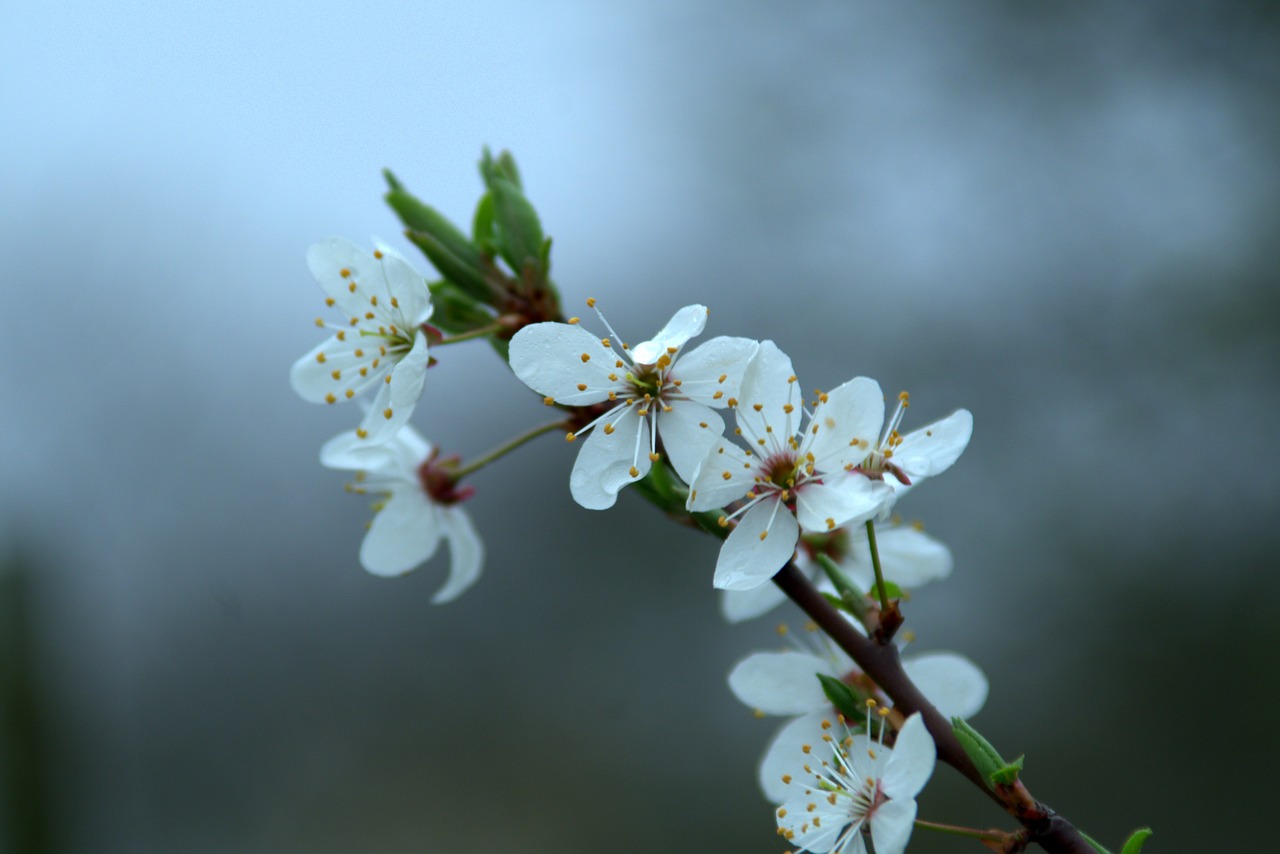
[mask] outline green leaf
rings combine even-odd
[[[402,190],[403,186],[391,170],[385,167],[382,172],[390,190]]]
[[[480,198],[473,216],[472,229],[472,239],[479,252],[490,257],[495,254],[494,244],[495,240],[494,223],[494,212],[492,194],[487,192]]]
[[[523,189],[521,177],[513,156],[509,151],[503,150],[499,155],[495,164],[495,168],[499,171],[518,188]]]
[[[1125,843],[1120,854],[1139,854],[1148,838],[1153,835],[1153,831],[1149,828],[1144,827],[1134,831]]]
[[[850,687],[838,679],[825,674],[817,674],[825,694],[835,708],[842,713],[847,721],[856,721],[862,713],[859,700]]]
[[[433,312],[430,323],[449,333],[465,332],[493,323],[493,316],[477,306],[476,302],[450,281],[439,281],[428,284],[432,299]]]
[[[440,273],[476,302],[489,304],[494,297],[477,265],[473,267],[465,260],[456,255],[434,235],[430,233],[407,229],[404,236],[420,248]]]
[[[430,234],[455,256],[479,270],[479,256],[469,239],[445,217],[435,209],[418,199],[398,184],[383,196],[406,227],[414,231]]]
[[[953,733],[979,772],[985,780],[992,781],[994,776],[1008,765],[991,744],[965,721],[958,717],[951,717]]]
[[[1025,755],[1019,757],[1011,763],[1005,764],[990,775],[991,781],[996,784],[1010,785],[1016,781],[1023,766]]]
[[[481,172],[492,199],[496,247],[500,256],[506,261],[511,271],[519,276],[529,258],[540,265],[540,278],[546,275],[548,268],[542,264],[544,236],[540,222],[535,210],[522,191],[519,174],[509,153],[503,152],[496,161],[485,148],[481,163]]]

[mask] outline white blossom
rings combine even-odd
[[[658,441],[676,472],[685,482],[691,480],[699,462],[723,431],[725,423],[713,409],[724,408],[737,393],[742,373],[757,345],[754,340],[718,336],[689,351],[681,352],[687,342],[704,330],[708,309],[696,304],[681,308],[653,338],[628,348],[609,327],[610,337],[599,338],[575,323],[540,322],[523,328],[510,340],[509,363],[516,376],[548,402],[578,407],[601,406],[600,415],[568,438],[572,441],[587,433],[570,478],[571,493],[576,502],[590,510],[612,507],[621,488],[645,476],[659,456]]]
[[[435,448],[411,426],[406,425],[386,444],[371,446],[347,432],[328,441],[321,450],[321,463],[330,468],[356,471],[355,483],[348,486],[355,493],[379,495],[375,515],[359,551],[360,562],[368,572],[381,576],[396,576],[408,572],[433,557],[442,538],[450,544],[451,560],[448,579],[431,600],[438,604],[454,600],[478,579],[483,559],[483,545],[468,516],[458,504],[471,493],[467,488],[459,490],[445,468],[437,465]]]
[[[402,257],[386,245],[376,244],[372,254],[348,241],[334,238],[311,245],[306,256],[310,271],[325,292],[327,305],[341,312],[342,321],[334,325],[317,317],[316,326],[335,330],[332,336],[295,362],[289,375],[293,389],[308,402],[331,404],[351,400],[372,387],[375,393],[355,436],[371,445],[389,441],[410,417],[422,391],[429,358],[427,337],[421,328],[432,312],[429,291],[423,277]]]
[[[789,842],[815,854],[867,854],[863,833],[870,833],[876,854],[902,854],[909,840],[917,810],[915,798],[927,782],[936,763],[936,748],[919,712],[906,719],[891,750],[882,743],[886,727],[883,707],[879,740],[864,734],[823,733],[826,737],[803,750],[804,770],[791,784],[796,791],[776,811],[779,833]]]

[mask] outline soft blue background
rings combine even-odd
[[[966,405],[976,414],[974,443],[952,472],[916,492],[905,507],[956,551],[955,577],[914,597],[907,612],[922,647],[960,649],[988,669],[994,690],[979,724],[1009,754],[1027,752],[1030,788],[1110,844],[1141,822],[1158,828],[1151,850],[1256,849],[1275,740],[1265,728],[1277,698],[1277,453],[1280,24],[1267,4],[1084,2],[1032,8],[1019,3],[685,3],[43,3],[0,7],[0,267],[7,310],[0,339],[0,535],[27,587],[25,649],[34,668],[35,729],[9,726],[5,781],[0,827],[42,827],[47,852],[777,850],[769,811],[754,788],[754,764],[773,728],[733,701],[723,677],[741,655],[776,644],[772,623],[726,628],[709,585],[716,545],[657,517],[633,495],[605,514],[575,508],[566,489],[573,451],[552,437],[481,473],[470,509],[490,548],[484,579],[458,603],[432,608],[441,560],[395,582],[367,577],[355,560],[366,509],[315,463],[320,442],[354,423],[352,411],[307,406],[288,390],[288,364],[316,342],[320,295],[302,263],[307,244],[329,235],[402,239],[380,199],[382,166],[458,222],[470,217],[481,145],[514,150],[554,246],[554,273],[572,307],[596,295],[621,335],[641,339],[688,301],[712,306],[710,333],[772,338],[791,355],[806,387],[830,387],[858,373],[912,391],[916,424]],[[475,455],[546,415],[481,344],[443,351],[415,423],[447,450]],[[923,818],[1009,824],[944,768],[921,800]],[[920,838],[912,851],[962,851],[960,842]],[[12,806],[36,790],[37,811]]]

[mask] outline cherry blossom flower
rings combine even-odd
[[[827,394],[821,394],[805,427],[801,427],[805,404],[790,359],[770,341],[762,342],[742,378],[741,402],[735,401],[736,432],[750,445],[746,451],[722,437],[712,446],[692,482],[687,507],[692,511],[708,511],[745,498],[745,504],[720,521],[737,520],[720,551],[713,582],[718,589],[747,590],[764,583],[792,558],[801,531],[825,533],[876,516],[884,502],[887,489],[880,480],[853,473],[877,435],[882,418],[883,397],[876,381],[859,376]]]
[[[576,502],[589,510],[612,507],[621,488],[645,476],[659,456],[658,439],[677,475],[689,482],[705,453],[723,432],[724,422],[714,409],[726,407],[738,392],[741,375],[757,344],[748,338],[716,337],[685,353],[680,353],[685,344],[704,329],[708,309],[696,304],[681,308],[653,338],[628,348],[605,322],[611,337],[600,339],[578,325],[575,318],[568,323],[542,322],[524,327],[510,340],[509,361],[516,376],[548,402],[578,407],[599,405],[603,411],[587,425],[566,437],[571,441],[590,431],[578,455],[570,480],[571,493]]]
[[[290,376],[293,389],[308,402],[331,404],[352,399],[372,387],[375,395],[355,436],[371,445],[389,441],[409,418],[422,392],[428,360],[428,341],[421,327],[432,313],[429,292],[423,277],[402,257],[385,245],[376,244],[372,254],[348,241],[334,238],[310,246],[306,263],[326,294],[326,304],[339,310],[344,321],[333,325],[317,317],[316,326],[335,330],[332,336],[294,363]]]
[[[759,765],[759,781],[766,798],[776,804],[788,798],[789,790],[784,781],[796,773],[802,745],[815,743],[823,734],[822,722],[838,715],[816,676],[820,674],[840,680],[864,697],[885,700],[878,688],[839,647],[824,636],[815,635],[813,652],[799,649],[777,652],[757,652],[740,661],[729,674],[729,687],[738,699],[759,714],[793,717],[776,732]],[[973,717],[984,706],[990,685],[980,668],[966,657],[951,652],[939,651],[903,656],[903,669],[924,695],[945,716]],[[862,632],[858,622],[849,622]]]
[[[885,580],[904,590],[914,591],[928,582],[945,578],[952,571],[953,561],[949,547],[925,533],[921,524],[893,521],[876,527],[878,550]],[[801,535],[794,559],[796,566],[811,580],[816,580],[821,590],[834,591],[815,560],[818,553],[829,555],[855,585],[869,592],[875,582],[868,541],[862,529],[849,530],[843,527],[826,534]],[[786,600],[786,595],[775,585],[763,584],[749,590],[726,590],[721,592],[721,611],[728,622],[735,623],[761,616]]]
[[[799,790],[776,810],[779,833],[789,842],[815,854],[867,854],[863,833],[869,831],[876,854],[902,854],[909,840],[917,810],[915,798],[927,782],[936,763],[936,748],[919,712],[907,718],[892,749],[882,745],[886,726],[882,723],[878,740],[864,734],[829,735],[804,749],[805,771],[791,785]],[[829,749],[831,759],[820,759],[820,754]],[[876,703],[868,701],[868,719]],[[881,721],[888,710],[880,707]]]
[[[347,486],[352,492],[382,495],[358,556],[366,571],[379,576],[402,575],[432,558],[442,538],[450,543],[451,561],[448,579],[431,600],[438,604],[454,600],[478,579],[483,559],[483,546],[467,514],[458,504],[472,494],[469,488],[458,489],[448,467],[437,460],[438,452],[412,426],[406,425],[386,444],[370,446],[349,432],[330,439],[321,449],[321,463],[330,468],[356,471],[355,482]]]

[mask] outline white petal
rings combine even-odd
[[[669,376],[681,381],[680,391],[693,400],[715,408],[724,408],[729,398],[739,397],[743,373],[759,346],[757,341],[744,338],[721,336],[709,340],[680,356],[672,367]]]
[[[830,720],[834,723],[833,713],[829,707],[825,711],[814,712],[795,718],[778,730],[766,750],[759,768],[759,782],[766,799],[773,803],[782,803],[802,791],[805,783],[803,767],[807,762],[812,764],[810,755],[804,753],[802,749],[805,744],[816,750],[823,745],[821,737],[824,732],[821,725],[824,720]],[[783,783],[783,776],[790,776],[793,782]]]
[[[787,800],[777,812],[785,810],[786,814],[777,818],[778,826],[789,830],[795,835],[787,837],[787,843],[796,846],[801,850],[821,854],[831,851],[840,837],[842,831],[850,823],[848,812],[843,799],[837,799],[837,805],[830,804],[824,791],[814,790],[809,796],[802,793]]]
[[[903,669],[924,695],[944,717],[958,716],[967,718],[978,713],[985,703],[989,689],[989,683],[981,669],[966,657],[951,652],[933,652],[905,658],[902,663]]]
[[[369,385],[370,379],[359,377],[358,368],[365,360],[356,359],[353,354],[354,348],[350,342],[341,340],[335,335],[322,342],[294,363],[290,371],[290,383],[295,392],[305,400],[314,403],[328,402],[329,395],[333,395],[334,402],[346,401],[345,390],[350,387],[357,393]],[[334,379],[333,373],[337,369],[341,379]]]
[[[760,449],[767,453],[782,447],[795,435],[799,428],[804,401],[789,358],[771,341],[763,341],[744,372],[741,389],[741,398],[736,409],[736,418],[746,440],[754,446],[759,439],[766,439],[766,444]],[[785,410],[789,405],[791,412]]]
[[[690,484],[690,494],[687,504],[689,511],[700,512],[720,508],[731,502],[743,497],[754,485],[755,464],[739,447],[725,439],[720,438],[699,465]]]
[[[953,560],[949,547],[910,525],[876,525],[877,546],[885,579],[906,589],[915,589],[928,582],[947,577],[952,570]],[[857,532],[850,532],[851,542],[849,558],[856,568],[852,570],[856,577],[866,577],[872,572],[869,546],[865,535],[859,536]]]
[[[823,482],[802,484],[796,491],[797,520],[804,530],[817,533],[826,533],[840,526],[858,524],[876,515],[882,506],[886,493],[881,482],[871,480],[860,474],[842,472]]]
[[[577,503],[587,509],[608,509],[616,502],[617,493],[625,486],[645,476],[651,467],[649,456],[650,440],[648,421],[633,414],[634,407],[620,409],[617,420],[601,422],[586,436],[570,477],[571,494]],[[605,423],[616,425],[612,433],[606,433]],[[636,467],[636,474],[632,476],[630,469]]]
[[[724,590],[721,595],[721,613],[729,623],[738,623],[761,616],[779,605],[788,598],[776,585],[764,584],[750,590]]]
[[[483,544],[473,527],[467,513],[459,507],[442,507],[440,511],[443,532],[450,545],[451,561],[448,579],[432,598],[432,603],[441,604],[457,598],[479,578],[484,554]]]
[[[882,787],[885,794],[894,799],[912,799],[921,791],[931,775],[936,761],[936,748],[919,712],[911,715],[900,730],[891,755],[884,768]]]
[[[628,367],[617,367],[620,359],[613,349],[602,344],[602,340],[577,325],[549,322],[530,324],[519,330],[510,342],[509,363],[516,376],[532,389],[561,403],[579,406],[600,402],[607,399],[610,390],[621,392],[630,389],[624,378]],[[617,380],[608,379],[611,374],[617,376]]]
[[[393,406],[393,397],[397,392],[397,382],[393,371],[391,384],[384,381],[376,383],[376,393],[359,427],[367,433],[362,439],[370,445],[383,444],[391,440],[401,428],[405,426],[413,411],[416,397],[408,405]],[[399,387],[398,393],[406,397],[416,386],[417,394],[421,393],[424,377],[411,365]],[[410,351],[410,357],[422,356],[424,372],[426,351],[424,342],[421,352],[414,354],[418,347],[416,342],[414,349]],[[425,341],[425,336],[419,336],[419,341]]]
[[[869,825],[876,854],[903,854],[912,831],[917,809],[916,801],[911,798],[900,798],[890,800],[878,806],[869,821]]]
[[[678,310],[663,328],[652,339],[638,344],[631,348],[631,355],[637,364],[652,365],[671,348],[680,348],[691,338],[701,333],[705,326],[708,310],[705,306],[694,304]]]
[[[419,490],[405,489],[394,493],[376,515],[360,549],[361,564],[371,573],[383,576],[393,576],[408,572],[427,560],[434,554],[442,533],[440,521],[434,504]]]
[[[969,410],[960,409],[943,419],[906,435],[901,444],[894,450],[892,462],[903,469],[912,480],[933,476],[941,473],[951,466],[967,446],[972,434],[973,420]]]
[[[385,297],[388,303],[394,297],[398,305],[394,311],[400,315],[401,321],[396,325],[403,325],[405,331],[418,328],[429,319],[432,313],[429,290],[424,277],[398,252],[391,247],[379,241],[375,241],[375,246],[384,254],[380,261]]]
[[[830,662],[825,659],[802,652],[761,652],[752,654],[737,664],[729,674],[728,683],[735,696],[749,707],[774,715],[791,715],[804,714],[829,704],[816,674],[832,675]]]
[[[342,238],[331,238],[312,245],[307,251],[307,262],[310,272],[339,310],[347,317],[363,315],[368,308],[368,296],[378,291],[369,291],[365,285],[381,280],[381,267],[370,251]]]
[[[417,469],[432,451],[432,445],[410,425],[405,425],[393,438],[384,444],[372,445],[361,439],[352,431],[345,431],[327,441],[321,449],[320,456],[321,464],[329,468],[349,470],[363,470],[385,476],[396,477],[412,483],[417,483]]]
[[[658,412],[658,426],[659,436],[670,463],[682,480],[688,483],[692,481],[702,461],[723,435],[724,427],[723,419],[708,407],[689,401],[674,401],[669,404],[671,410]]]
[[[792,513],[775,498],[766,498],[755,505],[742,517],[721,548],[713,581],[715,587],[721,589],[750,589],[766,582],[790,560],[794,553],[799,534],[798,526]]]
[[[808,450],[816,457],[816,466],[819,471],[836,471],[848,464],[859,465],[876,446],[884,417],[884,398],[880,386],[875,380],[865,377],[857,377],[828,392],[826,403],[820,403],[815,409],[812,421],[808,429],[813,438],[808,440]]]

